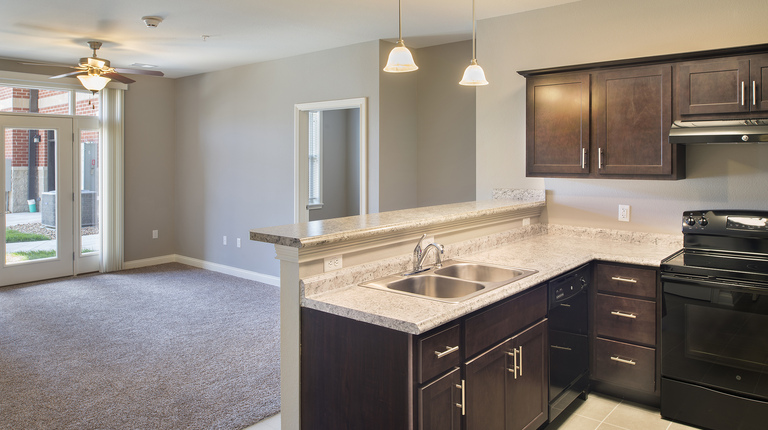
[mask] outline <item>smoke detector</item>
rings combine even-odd
[[[143,16],[142,19],[146,26],[146,27],[151,28],[155,28],[164,20],[160,17],[154,16]]]

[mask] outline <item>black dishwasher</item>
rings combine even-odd
[[[549,384],[549,421],[553,420],[582,393],[586,393],[589,381],[588,304],[588,291],[591,278],[591,265],[585,265],[549,281],[549,304],[548,308],[549,328],[549,367],[550,371]]]

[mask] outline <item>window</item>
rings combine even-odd
[[[309,139],[308,148],[309,184],[309,192],[307,210],[318,209],[323,207],[322,198],[322,111],[308,111],[309,119]]]
[[[27,113],[46,115],[55,115],[100,116],[99,95],[84,91],[75,91],[67,89],[46,88],[11,85],[4,86],[0,84],[0,112]]]

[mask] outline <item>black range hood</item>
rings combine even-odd
[[[757,143],[768,143],[768,119],[751,119],[747,120],[696,121],[691,122],[685,121],[675,121],[670,129],[669,140],[670,144],[734,144]]]

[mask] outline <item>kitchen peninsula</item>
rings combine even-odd
[[[281,376],[283,428],[300,428],[301,399],[320,387],[301,386],[301,361],[302,318],[309,312],[338,317],[406,336],[418,336],[538,286],[556,276],[593,260],[658,268],[660,260],[681,247],[679,236],[548,225],[539,221],[545,206],[544,191],[507,190],[498,192],[501,199],[413,209],[252,230],[250,239],[275,244],[277,258],[281,260]],[[444,259],[458,258],[492,264],[536,270],[535,274],[459,303],[447,303],[363,287],[359,283],[408,270],[412,260],[412,251],[423,233],[429,240],[445,246]],[[412,394],[403,393],[406,417],[397,417],[412,425],[414,412]],[[324,272],[327,260],[342,267]],[[433,256],[428,256],[426,264],[431,266]],[[315,391],[313,395],[323,397],[323,392]]]

